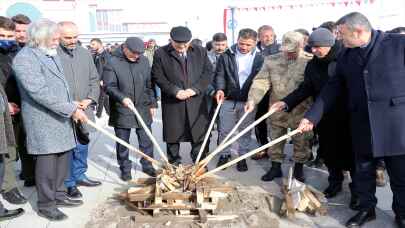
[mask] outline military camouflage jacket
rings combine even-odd
[[[295,90],[304,79],[304,73],[307,63],[312,57],[302,52],[301,52],[296,60],[287,60],[282,52],[271,56],[267,56],[262,68],[255,78],[249,92],[248,99],[254,101],[255,105],[259,103],[268,90],[270,90],[270,105],[280,100]],[[311,100],[306,100],[296,107],[292,114],[299,112],[303,114],[309,106]]]

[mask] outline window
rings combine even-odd
[[[97,8],[96,13],[97,31],[116,32],[122,32],[123,30],[122,23],[120,23],[121,19],[121,15],[123,10],[119,9],[104,9],[100,10],[98,9]]]

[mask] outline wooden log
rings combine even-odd
[[[192,174],[194,174],[200,172],[209,162],[211,160],[219,153],[224,149],[230,145],[241,137],[245,134],[249,132],[253,128],[261,122],[266,119],[270,116],[275,112],[273,109],[272,111],[268,112],[261,117],[255,121],[250,125],[240,132],[234,137],[225,142],[224,144],[220,145],[204,159],[198,163],[198,167],[197,171]]]
[[[318,199],[307,189],[304,189],[304,192],[303,192],[306,198],[307,197],[309,199],[309,203],[313,205],[315,209],[320,208],[322,205]]]
[[[299,130],[295,129],[297,130],[291,131],[291,132],[272,141],[264,145],[237,158],[223,165],[203,174],[203,175],[196,177],[195,178],[196,183],[197,182],[209,175],[211,175],[228,167],[232,165],[257,153],[272,146],[293,136],[299,133]]]
[[[155,186],[153,185],[149,185],[144,187],[139,188],[135,187],[130,187],[127,192],[129,193],[127,194],[142,194],[151,193],[155,191]]]
[[[156,179],[157,178],[137,178],[129,181],[130,184],[139,185],[150,185],[155,183]]]
[[[150,139],[156,148],[161,158],[164,160],[168,167],[172,167],[169,162],[166,156],[160,147],[157,141],[146,124],[145,123],[141,116],[134,105],[133,104],[127,107],[135,114],[135,115],[138,120],[141,124],[142,128],[143,128]]]
[[[295,217],[295,209],[293,203],[292,198],[290,194],[291,193],[287,193],[285,196],[286,203],[287,217],[291,219]]]
[[[207,218],[207,214],[206,210],[202,209],[199,209],[198,212],[198,214],[200,218],[200,223],[205,223],[209,220]]]
[[[234,127],[228,134],[226,137],[219,145],[222,145],[228,141],[229,139],[239,127],[240,125],[249,114],[249,112],[245,112],[244,114],[237,123]]]
[[[155,189],[154,200],[154,204],[157,205],[161,205],[162,203],[161,192],[160,188],[161,180],[160,182],[160,177],[159,175],[156,181]],[[159,207],[158,207],[152,211],[153,215],[153,216],[157,216],[158,215],[160,211]]]
[[[166,175],[162,175],[161,180],[161,181],[170,191],[174,191],[176,188],[176,187],[172,185],[170,181],[168,176]]]
[[[207,142],[211,133],[213,127],[218,114],[221,107],[223,103],[224,102],[220,101],[217,106],[212,119],[210,123],[209,127],[204,138],[203,143],[198,154],[196,159],[195,164],[198,164],[200,160],[202,154],[205,148]]]
[[[95,123],[90,120],[87,120],[86,123],[102,133],[107,136],[111,139],[117,142],[126,147],[130,150],[134,152],[147,160],[151,162],[155,169],[159,168],[163,165],[160,162],[143,153],[143,152],[134,147],[123,140],[117,137]]]

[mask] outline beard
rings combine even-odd
[[[57,55],[57,49],[55,48],[47,48],[41,47],[40,49],[47,55],[51,56],[53,57]]]

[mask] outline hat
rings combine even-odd
[[[132,52],[136,53],[140,53],[140,54],[144,53],[144,43],[140,38],[136,37],[128,37],[125,42],[126,47]]]
[[[282,40],[282,49],[288,51],[295,51],[299,45],[299,44],[303,42],[304,38],[304,37],[301,33],[293,31],[291,31],[284,34]]]
[[[182,26],[176,26],[178,27],[173,27],[170,32],[170,36],[173,41],[181,43],[186,43],[190,41],[192,37],[191,31],[186,27]]]
[[[328,29],[324,28],[319,28],[314,31],[313,31],[309,37],[308,42],[308,46],[313,47],[332,47],[335,43],[335,38],[332,33]]]

